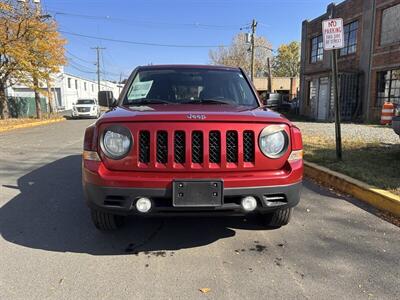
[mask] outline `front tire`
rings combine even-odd
[[[109,213],[103,212],[93,209],[91,209],[91,215],[92,221],[96,228],[101,231],[113,231],[118,229],[122,227],[125,223],[125,217]]]
[[[293,212],[293,208],[287,208],[285,209],[280,209],[273,212],[272,213],[264,214],[262,216],[264,224],[269,227],[274,227],[279,228],[279,227],[287,225],[290,221]]]

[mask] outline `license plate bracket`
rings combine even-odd
[[[205,180],[173,180],[173,207],[217,207],[222,205],[223,193],[223,184],[222,180],[216,180],[209,179]]]

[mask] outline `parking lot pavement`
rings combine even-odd
[[[78,120],[0,134],[0,299],[95,299],[307,299],[396,299],[400,294],[400,229],[374,215],[374,211],[355,200],[336,195],[310,182],[305,182],[301,203],[296,209],[291,223],[282,229],[264,230],[255,218],[176,218],[130,219],[127,227],[118,232],[105,234],[96,231],[89,218],[89,211],[84,205],[81,187],[81,152],[83,129],[93,121]],[[199,292],[203,288],[210,288],[208,293]]]

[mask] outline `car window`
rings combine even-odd
[[[77,104],[85,104],[83,105],[95,104],[95,101],[91,99],[81,99],[77,101]]]
[[[155,70],[143,70],[138,72],[128,90],[124,103],[128,105],[145,100],[161,100],[171,103],[180,104],[201,103],[201,101],[214,100],[234,105],[253,106],[258,106],[258,103],[248,83],[240,71],[232,70],[187,69],[157,69]]]

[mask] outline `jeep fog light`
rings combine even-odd
[[[288,159],[289,162],[293,162],[295,161],[302,160],[303,158],[303,150],[295,150],[297,151],[292,151]]]
[[[141,197],[143,198],[139,198],[136,202],[136,208],[139,212],[144,213],[145,213],[149,212],[152,207],[152,203],[150,199],[145,197]]]
[[[257,201],[255,197],[251,196],[246,196],[248,197],[244,197],[241,201],[241,205],[244,211],[249,212],[250,212],[254,211],[257,207]]]

